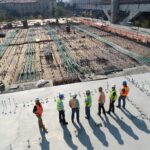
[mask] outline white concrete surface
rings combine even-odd
[[[150,137],[150,113],[149,109],[150,103],[150,73],[139,75],[124,77],[115,78],[104,80],[81,83],[72,84],[59,86],[26,91],[8,94],[0,95],[0,150],[48,150],[69,150],[73,149],[84,150],[91,150],[149,150],[150,145],[149,141]],[[117,108],[116,109],[116,115],[104,117],[102,113],[102,119],[97,116],[97,107],[98,91],[98,87],[101,86],[105,89],[107,101],[106,99],[105,109],[108,110],[109,103],[108,96],[108,92],[110,89],[112,84],[116,84],[118,93],[121,86],[123,80],[131,80],[128,82],[130,89],[129,100],[126,105],[127,111],[123,111]],[[71,111],[68,105],[71,93],[75,93],[74,92],[78,94],[78,98],[80,102],[80,119],[82,124],[81,128],[74,126],[71,122]],[[40,133],[38,128],[37,119],[32,112],[34,104],[34,100],[38,97],[42,99],[44,111],[43,118],[44,123],[48,129],[49,133],[45,135]],[[60,92],[65,94],[64,106],[65,106],[66,119],[69,123],[67,127],[61,126],[58,120],[58,113],[56,110],[56,104],[55,99]],[[84,105],[84,94],[87,89],[92,90],[93,100],[93,104],[91,110],[92,119],[88,122],[85,118]],[[98,127],[95,123],[102,123],[102,127]],[[141,86],[145,90],[142,92]]]

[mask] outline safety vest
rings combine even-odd
[[[116,101],[117,97],[117,92],[115,91],[111,91],[109,97],[111,102],[112,101]],[[116,93],[116,95],[115,96],[112,94]]]
[[[85,106],[87,107],[91,107],[92,105],[92,99],[91,94],[90,96],[86,96],[85,99]]]
[[[41,116],[43,112],[43,109],[41,103],[40,105],[36,105],[37,110],[36,110],[35,114],[38,116]]]
[[[100,92],[100,97],[99,95],[98,103],[104,104],[105,102],[105,96],[104,92]]]
[[[64,108],[63,101],[58,98],[57,101],[57,110],[59,111],[64,110]]]
[[[123,87],[120,92],[120,95],[123,96],[127,96],[129,92],[129,87],[127,86],[123,86]]]
[[[79,103],[77,99],[73,99],[71,100],[70,101],[70,107],[73,108],[79,108]]]

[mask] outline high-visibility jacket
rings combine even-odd
[[[111,93],[109,95],[110,101],[116,101],[116,100],[118,96],[117,97],[117,92],[114,90],[113,90],[109,92]],[[115,96],[112,94],[116,93],[116,95]]]
[[[36,105],[36,109],[35,113],[37,116],[41,116],[43,112],[43,109],[41,103],[40,105]]]
[[[100,95],[98,101],[99,104],[104,104],[105,102],[105,96],[104,92],[100,92]]]
[[[63,100],[62,102],[62,100],[58,98],[57,101],[57,110],[59,111],[64,110]]]
[[[71,108],[79,108],[79,101],[77,99],[73,99],[71,100],[70,100],[69,104]]]
[[[123,86],[123,87],[120,92],[120,95],[123,96],[127,96],[129,92],[129,87],[127,86]]]
[[[85,99],[85,106],[87,107],[91,107],[92,105],[92,99],[91,94],[90,96],[86,96]]]

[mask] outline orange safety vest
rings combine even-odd
[[[122,96],[127,96],[129,92],[129,87],[127,86],[125,86],[121,89],[120,94]]]
[[[71,108],[78,108],[79,106],[78,105],[78,101],[76,100],[71,100],[70,104]]]
[[[41,103],[40,105],[36,105],[37,110],[36,110],[35,114],[38,116],[41,116],[43,112],[43,109]]]
[[[105,103],[105,96],[104,92],[101,92],[98,100],[98,103]]]

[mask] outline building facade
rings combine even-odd
[[[54,8],[56,4],[56,0],[0,0],[0,9],[4,9],[7,10],[11,12],[13,12],[21,16],[29,15],[42,14],[46,13],[47,12],[52,13],[53,9]]]

